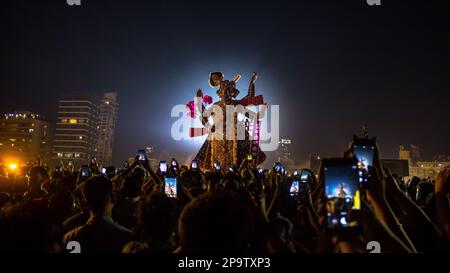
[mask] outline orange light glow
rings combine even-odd
[[[13,163],[10,163],[9,166],[10,169],[14,171],[15,170],[17,169],[17,164]]]

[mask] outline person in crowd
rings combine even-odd
[[[74,197],[76,206],[75,210],[76,212],[63,222],[63,230],[65,233],[80,226],[85,224],[88,220],[90,217],[90,213],[87,207],[86,202],[83,195],[83,191],[85,183],[86,182],[83,182],[77,186],[74,193]]]
[[[124,247],[123,252],[126,253],[169,253],[175,250],[176,246],[175,242],[173,242],[172,237],[176,227],[177,219],[177,215],[176,204],[173,199],[168,197],[163,193],[159,191],[153,191],[140,205],[138,209],[138,219],[139,225],[142,229],[142,237],[141,241],[137,241],[131,242]]]
[[[248,252],[249,244],[255,225],[253,218],[248,207],[249,202],[244,202],[237,193],[229,190],[217,189],[199,196],[186,206],[181,215],[178,224],[179,239],[180,243],[178,252],[183,253],[244,253]]]
[[[119,224],[129,229],[131,229],[136,226],[137,222],[137,207],[141,204],[140,193],[141,187],[144,182],[144,176],[136,171],[133,175],[126,177],[120,194],[117,201],[114,205],[112,212],[112,216],[115,221]]]
[[[204,170],[194,165],[179,165],[175,158],[168,162],[168,171],[164,173],[153,170],[148,159],[140,160],[138,156],[123,169],[107,168],[106,174],[99,171],[102,162],[97,162],[95,157],[84,164],[90,167],[90,174],[86,177],[79,172],[65,167],[55,170],[50,179],[48,170],[32,160],[26,172],[7,175],[7,168],[0,168],[0,239],[2,252],[66,252],[69,241],[79,242],[81,253],[121,252],[126,253],[220,253],[230,254],[305,253],[368,252],[367,243],[371,241],[380,242],[383,252],[409,253],[420,252],[450,252],[450,170],[446,169],[440,172],[435,181],[413,177],[405,184],[406,179],[393,173],[381,164],[379,148],[375,147],[373,163],[367,169],[368,183],[360,186],[359,211],[350,213],[349,219],[358,224],[358,229],[350,233],[341,230],[331,234],[327,226],[327,206],[322,165],[316,173],[306,170],[308,177],[298,185],[297,192],[290,191],[294,180],[299,180],[299,175],[289,175],[278,161],[270,170],[259,169],[248,158],[235,166],[216,166],[210,170]],[[165,181],[167,177],[176,179],[176,197],[165,192]],[[350,196],[352,192],[344,180],[342,186],[340,201]],[[351,156],[351,151],[346,151],[342,157]]]
[[[64,235],[64,245],[71,241],[75,241],[79,243],[82,253],[115,252],[121,252],[123,246],[134,238],[134,233],[126,228],[115,223],[111,217],[112,205],[111,201],[112,193],[112,184],[110,180],[102,176],[97,176],[91,178],[86,181],[83,190],[83,195],[90,213],[90,218],[85,224],[70,231]]]
[[[416,193],[415,200],[418,205],[423,209],[426,205],[427,200],[430,194],[434,193],[434,185],[431,181],[427,180],[422,180],[424,181],[419,182],[416,188]]]

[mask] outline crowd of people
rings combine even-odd
[[[351,215],[352,221],[358,222],[359,229],[346,232],[345,228],[330,232],[326,224],[327,218],[322,167],[315,173],[305,170],[309,174],[301,191],[296,184],[292,193],[292,183],[299,179],[300,172],[288,173],[277,163],[271,170],[262,170],[253,165],[252,160],[244,160],[240,166],[217,166],[212,170],[201,170],[194,165],[181,167],[174,159],[168,164],[166,170],[152,170],[148,159],[137,157],[124,169],[106,168],[102,171],[96,163],[89,165],[88,176],[70,166],[51,171],[39,165],[32,166],[22,174],[8,175],[7,168],[0,168],[0,251],[5,252],[32,252],[63,253],[73,251],[70,242],[77,242],[82,253],[100,253],[107,252],[130,253],[329,253],[351,252],[368,253],[367,242],[376,241],[381,247],[381,252],[448,252],[450,248],[450,169],[443,170],[435,181],[413,177],[406,181],[381,165],[377,150],[375,154],[373,166],[369,166],[367,174],[367,187],[361,190],[361,209]]]

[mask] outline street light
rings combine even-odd
[[[17,164],[13,163],[10,163],[9,166],[9,168],[13,171],[17,169]]]

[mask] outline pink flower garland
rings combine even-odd
[[[193,99],[186,104],[186,108],[189,110],[187,114],[189,118],[195,119],[196,117],[196,107],[195,102]],[[204,95],[201,100],[204,107],[206,105],[212,104],[212,97],[207,95]]]

